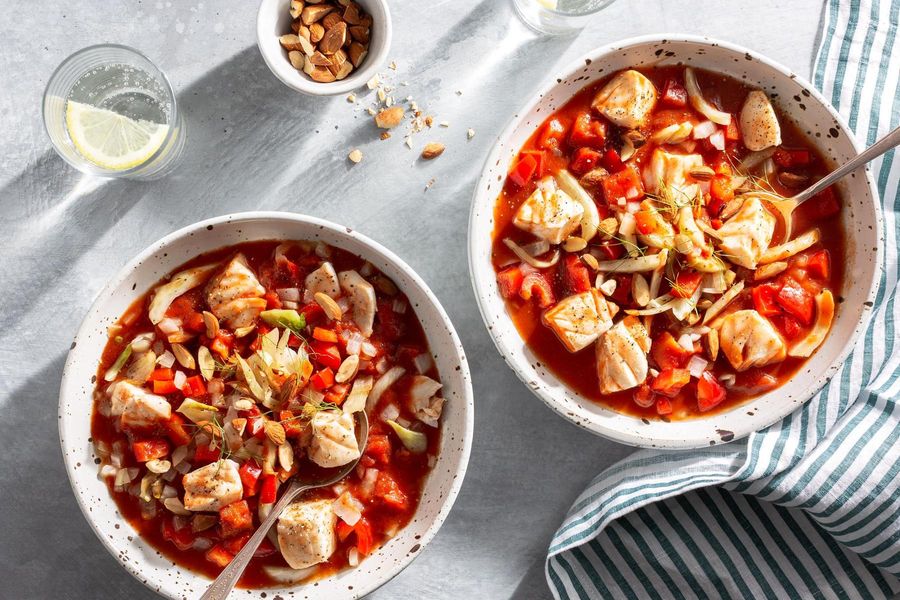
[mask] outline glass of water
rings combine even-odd
[[[512,0],[516,12],[526,25],[539,32],[555,35],[575,32],[585,27],[593,15],[611,4],[616,0]]]
[[[184,146],[185,136],[183,122],[172,87],[165,75],[144,54],[125,46],[109,44],[87,47],[68,57],[51,76],[43,97],[43,117],[45,128],[55,149],[65,161],[83,172],[99,176],[151,179],[163,176],[173,168]]]

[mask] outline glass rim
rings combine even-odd
[[[105,49],[117,49],[134,54],[146,61],[153,67],[170,99],[171,113],[170,125],[165,137],[157,150],[141,164],[121,171],[112,171],[96,166],[97,172],[92,174],[101,177],[126,177],[140,171],[145,166],[158,158],[172,138],[175,128],[171,125],[177,123],[178,113],[177,99],[172,85],[164,71],[144,53],[132,47],[123,44],[111,43],[101,43],[84,47],[72,53],[60,62],[49,77],[42,96],[41,109],[42,123],[46,134],[54,146],[52,135],[48,127],[48,121],[46,113],[47,107],[46,99],[51,87],[63,68],[77,58],[90,52]],[[81,170],[80,166],[75,164],[59,151],[56,151],[58,155],[75,168]],[[84,160],[90,164],[90,160]]]
[[[600,7],[587,9],[577,12],[563,12],[555,8],[550,8],[542,4],[540,6],[540,10],[542,10],[564,19],[569,18],[578,18],[594,14],[603,10],[615,2],[617,0],[602,0],[602,4]]]

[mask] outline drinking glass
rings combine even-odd
[[[612,4],[616,0],[512,0],[516,12],[526,25],[539,32],[554,35],[572,33],[584,28],[594,14]]]

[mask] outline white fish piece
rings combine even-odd
[[[236,329],[251,325],[266,306],[266,302],[263,297],[265,290],[248,264],[245,256],[239,252],[210,282],[206,290],[207,301],[213,314],[219,319],[224,321],[229,328]]]
[[[340,287],[337,274],[333,266],[330,262],[324,262],[321,266],[307,275],[305,282],[305,286],[310,296],[320,292],[336,299],[340,296]]]
[[[376,309],[376,298],[374,287],[356,271],[344,271],[338,274],[341,289],[349,298],[351,304],[353,320],[363,335],[367,337],[372,336]]]
[[[552,244],[558,244],[567,238],[579,227],[584,210],[583,206],[557,187],[554,179],[548,176],[540,181],[537,188],[526,201],[522,203],[515,215],[513,222],[516,226],[541,238]]]
[[[651,340],[644,326],[637,317],[627,316],[602,335],[596,343],[596,353],[598,374],[601,393],[608,394],[636,387],[646,380],[648,369],[647,354],[650,350]]]
[[[185,490],[184,499],[184,505],[187,510],[194,511],[216,511],[223,507],[238,501],[242,498],[243,488],[239,474],[239,468],[236,462],[229,459],[223,459],[187,473],[182,477],[182,483]]]
[[[578,352],[592,343],[601,335],[613,326],[612,319],[618,311],[617,305],[607,301],[597,289],[593,289],[566,297],[544,313],[542,318],[545,325],[553,331],[569,352]]]
[[[721,350],[735,369],[739,371],[744,371],[752,367],[759,367],[784,360],[787,350],[784,340],[771,323],[755,310],[747,309],[734,312],[723,318],[718,329]]]
[[[317,412],[310,421],[312,433],[312,437],[308,452],[309,458],[318,465],[327,468],[339,467],[351,462],[361,455],[355,435],[355,425],[353,416],[347,413],[330,410]]]
[[[333,500],[297,501],[289,505],[278,518],[277,533],[280,550],[286,562],[294,569],[304,569],[328,560],[336,548],[335,529],[337,518],[332,505]]]
[[[592,107],[616,125],[632,129],[636,128],[642,125],[656,104],[657,94],[656,88],[648,78],[636,70],[626,70],[615,75],[595,96],[592,102]]]
[[[688,173],[693,169],[703,166],[703,157],[698,154],[681,154],[671,153],[656,147],[651,157],[649,165],[643,169],[643,179],[646,190],[651,193],[658,194],[663,186],[671,201],[679,205],[692,203],[696,197],[700,188],[698,184],[688,180]]]
[[[770,147],[780,145],[782,141],[780,125],[774,109],[767,95],[758,89],[749,92],[742,107],[740,115],[740,129],[744,145],[751,151],[760,151]]]
[[[420,421],[432,427],[437,427],[441,415],[444,399],[436,394],[442,389],[442,384],[429,377],[422,375],[414,375],[412,379],[409,390],[409,407]]]
[[[168,421],[171,417],[171,406],[164,397],[153,394],[147,390],[126,381],[120,381],[111,389],[111,415],[119,416],[123,427],[139,428],[152,426],[161,422]]]
[[[650,223],[648,234],[638,233],[638,239],[643,243],[656,248],[672,248],[674,245],[674,231],[672,226],[654,206],[652,202],[645,199],[640,204],[640,209],[639,213],[643,215],[645,223]]]
[[[775,217],[767,210],[759,199],[751,196],[745,199],[737,213],[727,220],[718,231],[721,240],[718,244],[719,248],[727,257],[730,262],[749,269],[755,269],[761,256],[768,249],[773,237],[776,221]]]

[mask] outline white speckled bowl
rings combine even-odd
[[[350,229],[323,220],[290,213],[248,212],[214,218],[183,228],[154,243],[123,268],[99,294],[77,334],[66,361],[59,399],[59,428],[62,451],[73,490],[84,515],[104,545],[123,567],[153,590],[172,599],[200,597],[210,581],[197,573],[175,566],[137,536],[128,523],[122,520],[104,483],[99,481],[90,437],[93,379],[107,336],[106,331],[135,299],[146,292],[164,275],[196,255],[228,245],[255,240],[319,240],[366,258],[395,282],[408,297],[421,321],[443,381],[446,401],[442,421],[441,450],[413,520],[384,546],[356,567],[310,584],[285,588],[235,592],[241,597],[261,598],[262,591],[270,598],[279,594],[299,599],[357,598],[379,587],[405,568],[437,532],[452,507],[463,480],[471,447],[474,405],[468,365],[459,338],[440,303],[419,276],[397,256],[374,241]]]
[[[386,0],[355,0],[372,17],[374,21],[370,31],[370,42],[368,54],[362,62],[360,68],[353,71],[343,80],[327,83],[316,82],[292,66],[285,51],[278,41],[280,36],[291,32],[290,25],[292,20],[289,13],[290,0],[261,0],[257,15],[257,43],[264,60],[274,75],[287,86],[303,94],[314,96],[330,96],[347,93],[363,86],[373,77],[384,62],[390,48],[392,36],[392,26],[389,8]]]
[[[469,223],[469,257],[471,276],[483,319],[500,353],[526,386],[561,416],[594,433],[629,445],[665,448],[691,448],[732,441],[776,422],[810,399],[840,367],[869,318],[878,284],[882,225],[876,190],[870,176],[859,171],[840,183],[844,201],[843,215],[847,238],[847,281],[830,336],[793,379],[779,388],[725,412],[681,422],[647,421],[612,411],[571,391],[528,350],[508,315],[497,286],[490,258],[494,226],[494,205],[513,157],[538,125],[582,87],[610,73],[633,66],[685,64],[721,72],[764,89],[788,118],[794,120],[830,161],[839,163],[857,154],[859,146],[843,120],[812,85],[792,73],[789,69],[744,48],[700,37],[675,35],[634,38],[612,44],[587,54],[550,81],[529,99],[506,127],[489,156],[474,194]]]

